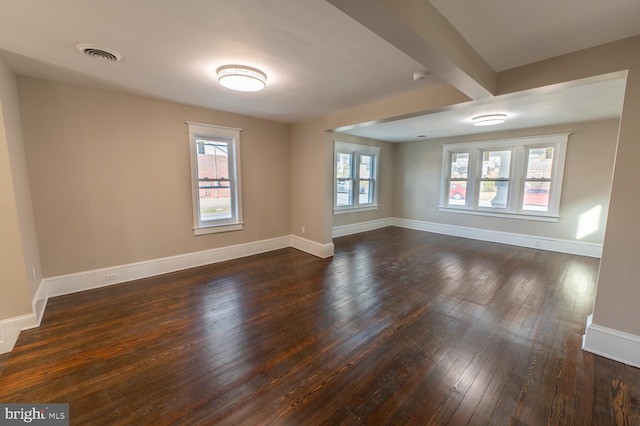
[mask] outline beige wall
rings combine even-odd
[[[325,132],[322,121],[318,122],[302,123],[292,125],[291,134],[291,223],[290,234],[322,244],[331,244],[331,211],[332,187],[331,182],[326,179],[327,174],[332,167],[332,162],[330,135]]]
[[[637,163],[640,156],[640,58],[640,36],[570,54],[500,73],[498,83],[499,93],[505,93],[621,70],[628,70],[627,87],[622,114],[606,232],[593,317],[594,324],[640,336],[640,310],[637,305],[640,298],[640,267],[638,261],[640,254],[640,226],[637,219],[640,208],[640,198],[629,194],[637,194],[640,183],[640,174]]]
[[[332,135],[325,130],[356,123],[419,112],[469,100],[466,96],[446,85],[375,102],[310,122],[290,126],[217,111],[25,78],[18,79],[23,129],[30,179],[20,175],[20,169],[17,103],[12,73],[0,62],[0,105],[3,114],[0,129],[0,217],[2,277],[0,281],[0,319],[28,313],[32,286],[27,273],[36,259],[30,252],[36,243],[23,219],[26,181],[30,180],[36,226],[44,276],[53,276],[292,234],[325,244],[331,242],[332,214]],[[640,198],[634,196],[640,183],[637,161],[640,156],[640,37],[636,37],[500,73],[498,77],[498,93],[502,94],[620,70],[630,70],[618,142],[601,269],[594,312],[594,323],[640,336],[639,281],[640,227],[635,219],[640,209]],[[245,128],[242,143],[243,197],[246,228],[240,232],[193,237],[186,120]],[[565,182],[575,203],[563,202],[565,209],[575,205],[576,212],[596,201],[581,192],[576,179],[585,169],[580,162],[576,167],[571,145],[567,167],[575,169]],[[405,184],[393,191],[400,215],[416,214],[426,218],[431,213],[413,206]],[[407,148],[394,149],[395,176],[407,158]],[[408,168],[401,179],[420,178],[419,169]],[[440,168],[440,156],[429,150],[430,160]],[[587,141],[594,153],[608,148]],[[608,135],[607,125],[598,130]],[[274,193],[276,187],[291,189]]]
[[[291,230],[292,234],[323,244],[331,243],[334,218],[332,213],[333,159],[333,134],[328,130],[359,123],[430,110],[457,103],[468,101],[470,99],[452,86],[442,85],[407,94],[390,97],[329,115],[307,123],[297,123],[292,125],[292,180]],[[338,219],[337,223],[347,220],[355,221],[368,220],[366,215],[361,215],[355,219]],[[306,234],[301,233],[301,226],[305,226]]]
[[[31,207],[31,203],[24,151],[18,100],[15,76],[0,57],[0,297],[0,320],[32,313],[31,301],[35,293],[40,272],[39,258]],[[32,275],[32,267],[36,272],[36,280]]]
[[[580,123],[523,130],[491,133],[473,137],[469,136],[401,144],[397,143],[394,186],[396,208],[392,215],[396,217],[459,226],[537,236],[547,238],[602,244],[615,154],[619,119],[585,123]],[[571,132],[567,148],[560,216],[558,223],[527,221],[512,219],[458,214],[438,211],[442,165],[442,144],[540,135]],[[581,216],[599,206],[603,209],[597,225],[597,231],[578,239]]]
[[[147,260],[289,235],[290,209],[289,177],[290,173],[290,126],[254,118],[162,101],[20,77],[18,81],[35,216],[44,276],[48,277]],[[192,121],[241,128],[241,164],[244,231],[194,236],[192,231],[193,223],[187,119]]]
[[[601,268],[593,319],[596,324],[640,336],[640,311],[636,307],[640,298],[639,271],[636,265],[640,250],[640,229],[635,218],[640,210],[640,198],[628,196],[636,193],[640,183],[637,161],[640,156],[640,68],[640,37],[635,37],[499,73],[497,85],[499,95],[623,70],[629,70],[622,120],[621,120]],[[319,191],[314,193],[301,191],[301,181],[309,176],[302,167],[292,168],[292,181],[296,181],[292,198],[292,233],[299,234],[299,224],[315,220],[321,229],[310,238],[325,243],[330,241],[330,231],[332,224],[330,208],[331,200],[331,140],[323,132],[328,129],[428,110],[442,106],[463,102],[465,97],[453,89],[438,88],[441,96],[420,93],[411,99],[415,102],[403,102],[401,96],[341,112],[310,123],[292,125],[292,160],[307,160],[307,168],[316,173],[306,185]],[[565,201],[564,209],[581,209],[593,201],[585,199],[572,206]],[[407,200],[403,187],[396,195],[395,201]],[[396,150],[396,176],[403,158]],[[602,234],[593,234],[588,241],[598,240]],[[570,225],[559,234],[569,236]],[[566,185],[574,185],[576,179],[569,177]],[[574,189],[572,197],[581,198],[580,193]],[[422,217],[428,217],[426,211],[421,211]],[[567,167],[574,167],[570,162]]]
[[[378,178],[378,209],[361,212],[333,214],[333,227],[338,226],[347,225],[376,220],[389,218],[392,214],[392,208],[394,172],[394,144],[386,142],[339,133],[333,133],[333,140],[338,141],[363,145],[380,147],[378,166],[379,173]]]

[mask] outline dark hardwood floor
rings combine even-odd
[[[599,260],[388,227],[384,229],[335,239],[336,257],[322,260],[291,248],[50,300],[40,328],[23,332],[13,353],[0,359],[0,402],[69,402],[72,424],[132,424],[311,425],[322,424],[583,425],[640,425],[640,370],[580,350],[585,321],[592,308]]]

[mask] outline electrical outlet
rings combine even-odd
[[[32,276],[34,281],[38,280],[37,279],[36,267],[32,267]]]
[[[305,232],[305,226],[302,226],[301,229],[302,234],[306,233]]]
[[[111,273],[109,274],[105,274],[104,278],[106,282],[107,281],[112,281],[117,279],[117,274],[115,273]]]

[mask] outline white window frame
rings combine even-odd
[[[241,201],[240,144],[240,133],[242,129],[187,121],[189,132],[192,193],[192,203],[194,224],[193,229],[194,235],[201,235],[239,230],[243,229]],[[202,220],[200,216],[200,204],[198,170],[198,152],[197,141],[203,139],[218,142],[224,142],[228,144],[228,154],[229,182],[231,198],[231,218],[208,220]]]
[[[334,141],[334,155],[333,159],[334,169],[333,178],[333,210],[334,214],[341,214],[371,210],[378,209],[378,175],[380,147],[342,142],[340,141]],[[337,159],[339,154],[346,154],[350,155],[352,164],[351,169],[354,174],[352,177],[354,183],[352,186],[352,195],[353,205],[345,206],[337,206],[337,187],[338,183],[337,172]],[[372,203],[360,203],[359,198],[359,183],[360,179],[359,172],[360,157],[364,155],[372,157],[370,185]]]
[[[443,144],[442,171],[439,210],[445,212],[458,213],[541,221],[554,222],[558,221],[567,144],[570,133],[557,134],[507,139],[448,144]],[[508,181],[509,185],[506,208],[495,208],[479,206],[479,194],[482,170],[482,155],[484,151],[511,151],[510,168]],[[526,178],[528,155],[530,149],[543,148],[554,148],[554,154],[551,173],[548,211],[525,210],[522,205],[525,183],[532,180]],[[457,153],[469,153],[468,174],[465,204],[449,204],[449,183],[451,179],[451,155]]]

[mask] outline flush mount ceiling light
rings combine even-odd
[[[489,115],[484,115],[473,117],[472,120],[473,125],[478,126],[488,126],[500,124],[505,123],[507,116],[506,114],[487,114]]]
[[[238,65],[226,65],[217,69],[218,82],[225,87],[233,90],[250,92],[264,89],[266,85],[266,74],[255,68]]]

